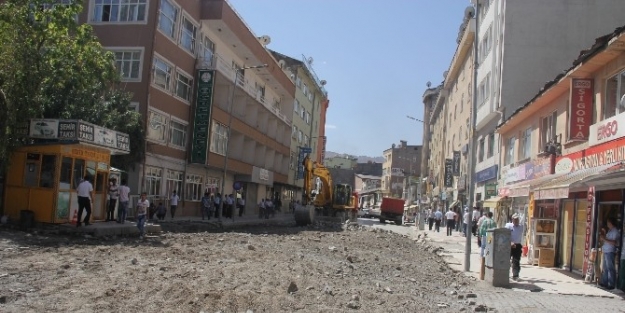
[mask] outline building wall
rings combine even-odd
[[[429,161],[432,155],[431,150],[433,130],[432,125],[432,119],[431,117],[434,106],[440,90],[442,88],[442,84],[434,88],[429,88],[424,92],[423,99],[424,112],[423,117],[423,134],[421,160],[421,169],[420,171],[423,177],[427,177],[427,184],[422,184],[422,188],[421,193],[426,195],[429,182],[433,175],[430,171]]]
[[[355,169],[357,163],[357,159],[355,158],[351,158],[343,156],[335,156],[331,158],[326,158],[324,164],[327,168]]]
[[[623,23],[621,12],[625,10],[625,2],[617,0],[590,2],[582,0],[556,0],[547,2],[538,0],[522,1],[513,1],[493,0],[490,5],[478,30],[480,43],[490,27],[490,40],[492,48],[478,69],[478,87],[490,73],[488,98],[482,103],[478,103],[477,117],[478,133],[478,142],[493,133],[497,125],[518,108],[529,100],[546,82],[570,66],[572,60],[576,58],[580,50],[589,47],[596,38],[611,31]],[[497,164],[501,158],[497,151],[495,156],[476,163],[476,172]],[[482,186],[478,185],[475,192],[483,194]],[[502,142],[495,134],[495,142]],[[496,111],[502,110],[504,117]]]

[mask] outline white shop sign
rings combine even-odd
[[[613,140],[620,138],[625,137],[625,112],[599,122],[590,126],[589,131],[590,132],[589,139],[589,146],[593,146]]]

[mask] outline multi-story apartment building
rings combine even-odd
[[[399,145],[393,144],[391,148],[383,151],[384,161],[382,165],[383,170],[382,177],[382,187],[384,195],[396,197],[402,197],[404,193],[405,177],[419,177],[421,173],[420,171],[421,161],[421,145],[408,145],[407,142],[402,140]]]
[[[289,164],[289,175],[288,180],[289,184],[298,188],[297,190],[291,190],[285,191],[284,198],[301,198],[301,189],[303,186],[303,159],[306,155],[310,155],[313,160],[317,160],[321,147],[318,140],[319,132],[319,128],[325,126],[320,121],[322,101],[327,100],[327,92],[324,87],[326,82],[318,78],[312,67],[312,59],[308,59],[302,56],[301,60],[270,50],[270,51],[278,63],[295,84],[296,88],[293,110],[291,141],[291,152]]]
[[[494,184],[503,185],[506,168],[499,165],[499,149],[490,154],[487,150],[490,142],[495,142],[494,146],[498,148],[499,136],[494,132],[497,125],[528,100],[528,96],[539,90],[546,81],[566,68],[584,45],[600,35],[609,32],[622,23],[623,18],[621,12],[625,11],[625,2],[620,0],[593,1],[565,0],[542,1],[538,0],[517,1],[495,0],[481,0],[480,3],[477,29],[478,37],[477,97],[476,138],[475,197],[477,201],[485,199],[487,192],[492,192]]]
[[[442,90],[445,97],[440,97],[437,103],[445,107],[446,116],[440,117],[445,120],[446,127],[440,130],[445,132],[443,142],[443,150],[440,162],[441,191],[446,193],[445,197],[448,203],[465,203],[465,198],[468,164],[469,138],[471,109],[470,105],[471,87],[473,72],[473,55],[472,50],[475,31],[475,25],[470,18],[465,18],[462,25],[463,30],[459,35],[457,48],[445,77]]]
[[[598,246],[601,229],[606,225],[608,219],[615,219],[618,228],[623,226],[624,209],[622,205],[625,188],[625,178],[623,164],[625,160],[625,126],[625,82],[625,25],[612,33],[588,42],[591,47],[581,53],[570,68],[550,81],[528,102],[509,116],[497,130],[502,139],[501,165],[510,166],[505,177],[508,184],[499,189],[499,196],[513,199],[511,213],[518,213],[526,217],[530,231],[539,224],[550,223],[557,226],[542,231],[545,237],[529,236],[527,244],[530,248],[530,262],[534,263],[548,252],[556,257],[548,262],[552,266],[557,266],[583,275],[589,267],[590,248]],[[625,270],[625,256],[618,254],[615,261],[620,271]],[[601,261],[601,252],[597,252],[597,262]],[[625,285],[620,284],[620,289],[625,289]]]
[[[232,194],[237,188],[250,204],[278,192],[288,181],[292,121],[295,86],[276,61],[232,7],[225,0],[95,1],[85,1],[85,9],[78,20],[92,25],[103,46],[113,52],[126,89],[133,93],[133,103],[144,117],[146,139],[145,158],[128,176],[132,192],[145,191],[151,197],[166,200],[176,190],[183,201],[178,205],[183,215],[197,214],[197,207],[204,192]]]
[[[440,147],[440,143],[436,143],[432,140],[434,132],[433,115],[435,105],[439,96],[439,93],[442,88],[442,84],[431,89],[429,82],[427,88],[422,97],[424,106],[423,123],[423,129],[422,152],[420,170],[425,179],[422,185],[421,194],[426,195],[428,199],[424,201],[428,203],[432,197],[432,188],[434,188],[435,178],[436,176],[431,166],[430,161],[435,155],[433,152],[436,148]]]

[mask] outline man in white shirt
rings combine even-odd
[[[79,207],[77,217],[77,227],[81,227],[81,221],[83,210],[86,210],[86,215],[83,221],[86,226],[90,225],[90,221],[92,205],[92,202],[94,198],[94,192],[93,185],[89,182],[90,178],[89,175],[86,175],[81,183],[78,185],[77,190],[78,205]]]
[[[243,213],[245,209],[245,200],[242,195],[240,198],[238,198],[239,213],[239,217],[242,217]]]
[[[468,234],[470,222],[469,218],[469,214],[468,207],[465,207],[464,209],[463,222],[463,236],[465,236],[465,238]]]
[[[439,207],[435,213],[435,228],[436,232],[440,232],[440,227],[443,216],[442,211],[441,213],[440,209]]]
[[[432,208],[431,207],[428,211],[428,227],[431,232],[432,229],[434,224],[435,216],[435,210]]]
[[[524,230],[524,226],[520,224],[520,219],[519,215],[515,213],[512,217],[512,223],[505,224],[505,228],[512,230],[511,231],[511,248],[512,268],[513,280],[518,280],[520,271],[520,260],[522,253],[522,241]]]
[[[445,217],[447,221],[447,236],[451,236],[454,228],[455,226],[455,222],[456,214],[451,207],[450,207],[448,211],[445,213]]]
[[[109,198],[108,208],[107,213],[106,222],[113,221],[115,220],[114,214],[118,199],[119,195],[119,188],[117,185],[117,180],[114,178],[110,179],[110,180],[108,192]]]
[[[119,196],[119,202],[117,218],[117,223],[125,223],[129,201],[129,197],[130,189],[127,185],[126,179],[122,179],[121,184],[122,185],[118,188]]]
[[[174,218],[176,209],[180,198],[179,197],[176,192],[176,190],[174,190],[170,198],[170,214],[173,221]]]
[[[140,239],[143,239],[145,232],[144,227],[146,219],[148,209],[150,205],[149,201],[146,198],[147,196],[145,192],[141,194],[141,197],[137,204],[136,213],[137,215],[136,220],[140,235]]]
[[[613,218],[609,218],[607,221],[607,230],[606,235],[602,234],[599,239],[603,240],[602,251],[603,255],[602,266],[602,273],[599,285],[604,288],[610,290],[614,289],[616,285],[616,271],[614,263],[615,259],[616,246],[620,243],[618,242],[620,235],[618,230],[615,226],[618,222]]]

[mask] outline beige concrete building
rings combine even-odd
[[[408,145],[407,142],[402,140],[399,145],[393,144],[391,148],[383,152],[384,161],[382,165],[383,170],[381,187],[384,195],[398,198],[407,197],[404,192],[406,181],[406,177],[421,177],[421,154],[422,146],[418,145]]]
[[[465,203],[464,198],[467,189],[469,140],[471,105],[473,70],[473,44],[475,33],[475,27],[474,20],[465,19],[462,26],[463,30],[459,33],[457,49],[452,59],[449,69],[444,74],[445,80],[437,98],[430,119],[430,124],[432,132],[429,147],[431,154],[428,166],[433,177],[430,177],[435,186],[432,190],[431,196],[439,199],[442,205],[460,204]]]
[[[312,59],[302,56],[299,60],[271,50],[270,51],[281,67],[294,83],[296,87],[293,109],[289,167],[288,184],[295,187],[283,190],[282,198],[287,200],[294,199],[300,199],[303,185],[303,158],[309,154],[315,160],[320,153],[322,148],[317,140],[321,128],[326,127],[321,122],[321,103],[329,97],[324,87],[327,82],[318,78],[312,67]],[[309,148],[311,152],[304,152]]]

